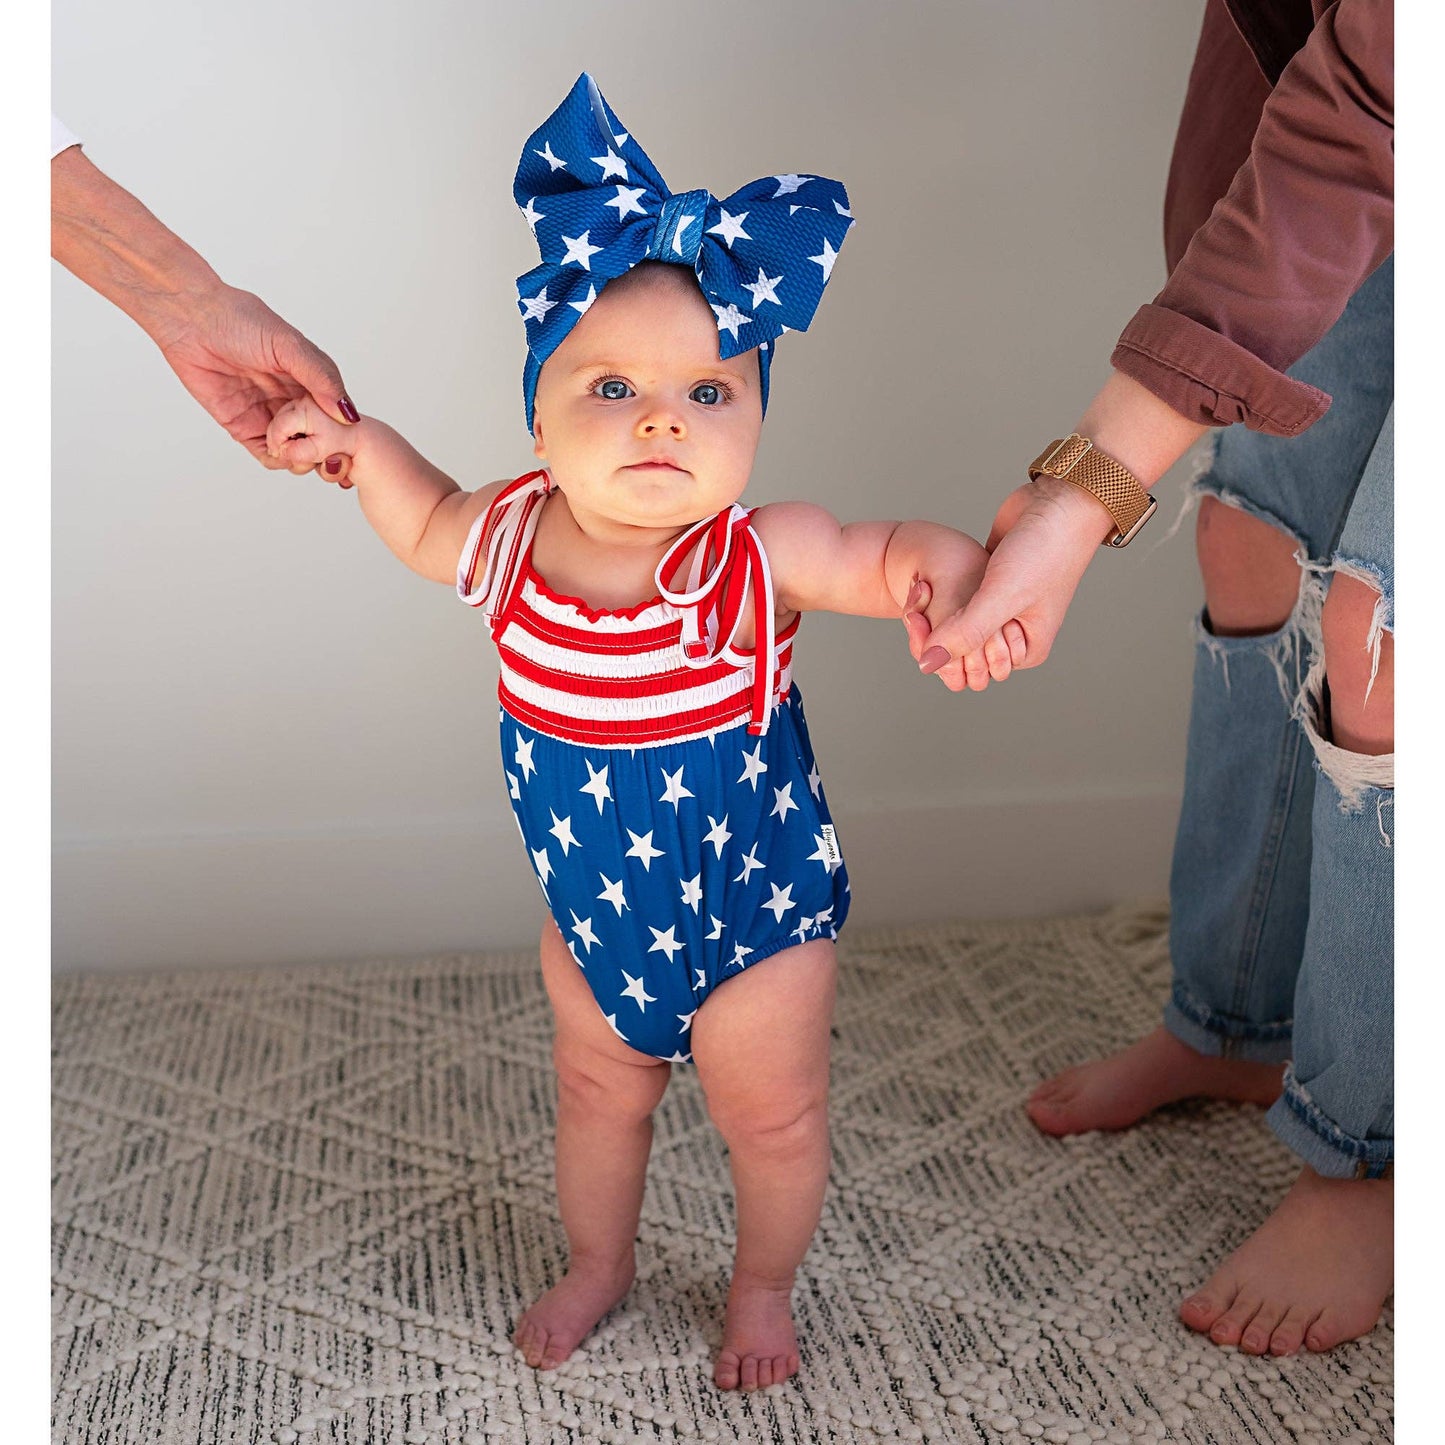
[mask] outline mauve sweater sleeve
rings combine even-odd
[[[1211,426],[1242,422],[1253,430],[1293,437],[1321,416],[1331,403],[1328,395],[1284,373],[1326,333],[1361,284],[1393,250],[1393,11],[1390,0],[1338,0],[1320,15],[1305,45],[1292,57],[1263,103],[1248,154],[1225,193],[1195,232],[1156,299],[1139,310],[1120,336],[1111,362],[1189,419]],[[1211,78],[1196,64],[1181,126],[1187,125]],[[1207,16],[1200,46],[1212,36]],[[1210,148],[1199,146],[1201,164]]]

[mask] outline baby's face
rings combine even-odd
[[[742,495],[751,471],[763,419],[756,352],[719,360],[717,320],[690,273],[677,266],[648,264],[609,284],[541,369],[535,399],[535,452],[546,463],[580,525],[603,536],[624,528],[675,530],[724,509]]]

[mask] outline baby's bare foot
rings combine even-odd
[[[1156,1108],[1194,1096],[1270,1105],[1281,1091],[1283,1065],[1207,1057],[1188,1047],[1162,1026],[1117,1054],[1070,1069],[1038,1085],[1025,1106],[1032,1121],[1044,1132],[1059,1137],[1098,1129],[1115,1130],[1131,1126]]]
[[[722,1389],[752,1390],[780,1383],[799,1371],[800,1362],[791,1311],[791,1287],[757,1281],[736,1273],[730,1287],[722,1344],[715,1364],[714,1381]]]
[[[631,1285],[635,1271],[630,1258],[624,1265],[598,1268],[574,1263],[562,1280],[544,1295],[523,1315],[511,1339],[531,1367],[547,1371],[561,1364],[607,1312],[621,1300]]]
[[[1393,1281],[1393,1180],[1325,1179],[1307,1165],[1275,1212],[1179,1309],[1183,1323],[1222,1345],[1236,1345],[1249,1354],[1293,1355],[1304,1344],[1310,1351],[1323,1351],[1368,1332],[1377,1320]]]

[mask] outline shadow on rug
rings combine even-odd
[[[576,1357],[553,1375],[534,1375],[506,1343],[518,1312],[561,1273],[565,1253],[551,1186],[550,1022],[534,954],[475,954],[404,963],[56,979],[54,986],[54,1439],[64,1445],[341,1445],[471,1445],[475,1442],[835,1441],[1258,1442],[1391,1440],[1391,1323],[1327,1356],[1263,1362],[1204,1343],[1176,1322],[1176,1301],[1263,1219],[1295,1171],[1256,1109],[1181,1105],[1124,1134],[1051,1141],[1031,1128],[1020,1103],[1038,1077],[1129,1041],[1154,1024],[1167,984],[1163,915],[1135,910],[1078,918],[844,934],[833,1080],[834,1176],[796,1296],[803,1375],[757,1396],[720,1395],[708,1378],[727,1286],[733,1223],[726,1161],[691,1072],[680,1068],[659,1113],[634,1290]]]

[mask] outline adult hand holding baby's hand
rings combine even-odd
[[[933,671],[950,691],[985,690],[990,680],[1004,681],[1014,667],[1024,665],[1027,649],[1024,633],[1018,622],[1010,619],[991,638],[985,651],[973,657],[951,657]],[[903,619],[912,656],[920,662],[935,625],[954,615],[958,609],[957,600],[935,595],[929,581],[916,577],[905,603]]]
[[[349,489],[354,485],[349,479],[352,457],[349,449],[354,443],[354,435],[349,428],[337,422],[309,395],[284,405],[271,420],[265,438],[267,454],[280,466],[287,467],[294,475],[303,475],[314,470],[323,480],[335,483],[343,489]]]

